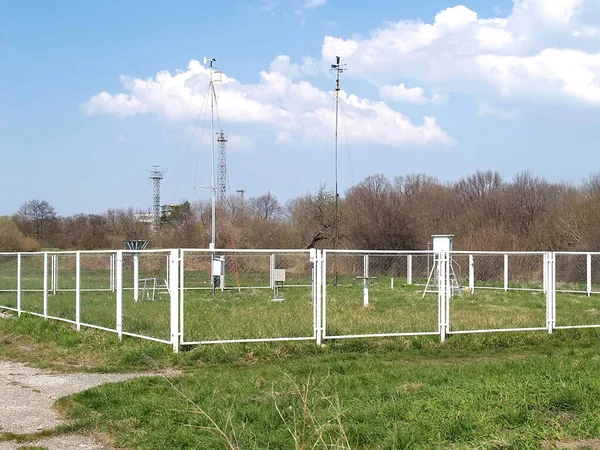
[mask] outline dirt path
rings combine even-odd
[[[37,432],[57,426],[62,422],[52,408],[53,403],[59,398],[109,382],[120,382],[143,374],[90,374],[86,373],[72,374],[53,374],[29,367],[23,364],[5,361],[0,361],[0,434],[9,432],[19,434]],[[69,449],[107,450],[112,448],[90,436],[78,435],[66,435],[57,437],[49,438],[26,444],[43,447],[50,450]],[[10,450],[17,449],[24,445],[13,442],[0,442],[0,450]]]

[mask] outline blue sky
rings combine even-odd
[[[337,54],[349,65],[342,78],[339,166],[341,191],[371,174],[382,173],[390,177],[422,171],[446,181],[455,180],[478,169],[498,170],[507,180],[524,168],[554,181],[578,182],[596,169],[595,159],[600,143],[600,0],[431,1],[341,0],[256,0],[209,2],[45,2],[0,0],[0,152],[4,168],[0,183],[0,214],[13,214],[25,200],[48,199],[61,215],[99,212],[120,207],[150,208],[152,190],[144,169],[158,163],[167,170],[163,184],[163,203],[210,198],[193,186],[210,182],[209,128],[203,107],[208,80],[202,57],[214,57],[225,76],[218,86],[221,126],[228,135],[229,190],[244,189],[249,197],[270,191],[283,201],[334,182],[333,123],[333,76],[327,69]]]

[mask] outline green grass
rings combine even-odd
[[[217,290],[214,297],[209,289],[186,289],[184,307],[184,337],[186,342],[193,341],[293,337],[310,337],[313,333],[313,308],[310,286],[296,287],[287,286],[283,292],[284,302],[272,302],[274,294],[271,289],[250,288]],[[327,286],[326,335],[379,334],[384,333],[437,332],[437,294],[422,295],[423,286],[401,284],[403,280],[396,280],[394,289],[390,289],[390,279],[382,276],[371,284],[369,292],[370,302],[366,309],[363,305],[363,288],[362,281],[342,276],[337,286]],[[512,328],[542,328],[546,326],[546,295],[538,291],[509,291],[485,289],[476,289],[474,294],[465,291],[462,296],[455,295],[450,302],[450,325],[452,331]],[[123,293],[123,331],[168,340],[170,335],[169,297],[165,291],[159,291],[155,301],[133,302],[133,290],[127,288]],[[557,326],[600,324],[600,296],[557,292],[556,305]],[[107,290],[97,291],[81,291],[81,322],[116,329],[116,293]],[[59,290],[56,295],[50,293],[48,299],[48,315],[71,320],[75,320],[75,292]],[[40,314],[43,310],[43,292],[24,292],[22,296],[22,309]],[[1,292],[0,306],[16,307],[16,292]],[[186,280],[186,286],[200,286],[200,273],[192,273]],[[258,282],[261,278],[257,275],[244,277],[245,287]],[[306,284],[310,280],[297,278],[297,283]],[[95,273],[96,279],[102,279],[103,275]]]
[[[162,377],[145,378],[99,387],[59,401],[59,408],[69,419],[68,431],[88,431],[108,435],[119,447],[146,449],[228,448],[225,439],[215,429],[215,423],[238,449],[301,448],[303,440],[307,449],[322,438],[316,448],[336,448],[333,444],[349,444],[350,448],[538,448],[542,441],[600,437],[600,336],[597,330],[569,330],[547,333],[514,333],[452,336],[443,344],[433,337],[330,341],[322,348],[311,343],[235,344],[224,346],[202,346],[174,355],[168,346],[126,338],[120,342],[109,334],[94,330],[75,331],[68,325],[32,317],[0,320],[0,358],[14,359],[57,370],[137,371],[176,368],[184,374],[168,380]]]
[[[235,447],[244,449],[289,448],[334,448],[338,445],[353,448],[538,448],[541,441],[549,439],[582,438],[597,436],[600,429],[600,361],[597,344],[594,348],[557,349],[526,355],[504,354],[486,358],[479,355],[456,361],[452,359],[452,349],[443,349],[435,359],[426,359],[383,349],[373,353],[361,351],[325,352],[321,355],[273,361],[210,365],[169,382],[162,378],[141,379],[101,387],[79,394],[63,402],[69,411],[69,417],[86,426],[111,435],[126,448],[159,449],[228,448],[225,438],[215,428],[220,429]]]

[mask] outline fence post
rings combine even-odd
[[[110,291],[113,292],[115,291],[114,274],[114,265],[115,261],[114,258],[114,254],[110,254],[109,263],[109,279]]]
[[[592,257],[591,253],[589,253],[585,256],[587,256],[587,293],[588,297],[591,296],[592,288]]]
[[[21,292],[21,285],[22,257],[21,253],[17,253],[17,314],[19,318],[21,315],[21,301],[22,297]]]
[[[369,279],[368,281],[369,273],[369,255],[365,254],[363,258],[363,306],[366,307],[369,305]]]
[[[434,262],[436,265],[435,269],[437,274],[438,284],[438,329],[440,336],[440,341],[444,342],[446,338],[446,321],[447,285],[447,257],[446,252],[441,251],[435,255]]]
[[[179,330],[180,338],[179,342],[182,343],[184,339],[184,304],[185,288],[184,290],[185,282],[185,265],[184,258],[185,252],[182,248],[180,251],[179,284],[179,323]]]
[[[509,267],[508,254],[504,254],[504,292],[508,291],[509,279]]]
[[[57,261],[58,255],[52,255],[51,264],[51,286],[52,294],[56,296],[56,290],[57,272],[56,274],[57,266]]]
[[[326,320],[327,282],[326,273],[327,275],[327,254],[325,250],[322,250],[322,271],[321,286],[322,290],[321,301],[321,338],[322,340],[326,339]]]
[[[75,318],[77,331],[80,331],[81,313],[81,252],[77,251],[76,254],[76,277],[75,281],[76,299],[75,297],[76,305],[76,316]]]
[[[44,251],[43,270],[43,315],[45,320],[47,320],[48,312],[48,253]]]
[[[274,280],[275,260],[275,254],[271,254],[270,257],[270,288],[273,289],[274,289]]]
[[[139,298],[139,257],[137,251],[133,256],[133,267],[134,275],[133,273],[134,279],[134,301],[137,302]]]
[[[320,296],[319,289],[320,285],[319,274],[320,276],[319,267],[318,249],[313,248],[309,250],[309,258],[311,265],[311,285],[313,309],[313,336],[317,344],[320,344],[319,327],[319,306]]]
[[[552,329],[554,329],[556,325],[556,253],[552,251],[552,284],[551,288],[552,290]]]
[[[116,329],[119,340],[123,339],[122,338],[123,322],[123,310],[122,306],[123,298],[123,251],[119,249],[116,253],[116,265],[115,269],[116,281]]]
[[[170,267],[169,272],[171,276],[169,280],[170,306],[170,335],[173,352],[177,353],[179,349],[179,315],[178,317],[179,307],[179,250],[173,248],[170,252],[169,268]]]
[[[546,295],[547,301],[547,329],[549,334],[551,335],[555,326],[556,316],[556,305],[555,294],[556,290],[555,279],[555,253],[549,252],[546,257],[547,265],[547,291]]]
[[[474,257],[473,255],[469,255],[469,289],[472,295],[474,292],[475,287],[474,284],[475,280],[473,279],[475,278],[474,273]]]
[[[408,285],[412,285],[412,255],[407,255],[407,283]]]
[[[547,294],[548,288],[548,275],[547,273],[548,265],[547,261],[548,257],[548,253],[544,253],[543,256],[543,291],[546,295]]]
[[[322,342],[322,331],[321,333],[322,325],[322,289],[321,285],[322,279],[322,258],[322,250],[317,250],[316,259],[316,264],[317,268],[316,275],[316,291],[317,295],[316,302],[316,344],[321,346]]]

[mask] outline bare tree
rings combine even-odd
[[[345,227],[350,245],[358,248],[381,249],[398,249],[413,248],[414,242],[413,236],[409,227],[409,220],[406,215],[402,197],[385,176],[378,174],[367,178],[357,185],[348,190],[344,203],[344,209],[346,216],[346,222]]]
[[[462,178],[456,183],[455,187],[458,197],[467,205],[478,200],[490,195],[502,187],[502,178],[498,172],[490,171],[482,171],[478,170],[475,174]]]
[[[56,213],[54,208],[46,200],[31,200],[24,203],[19,210],[19,215],[22,221],[30,225],[36,238],[40,241],[46,238],[50,222],[56,218]]]
[[[269,192],[258,197],[254,197],[250,199],[250,208],[254,217],[261,220],[271,220],[279,218],[282,210],[277,199]]]

